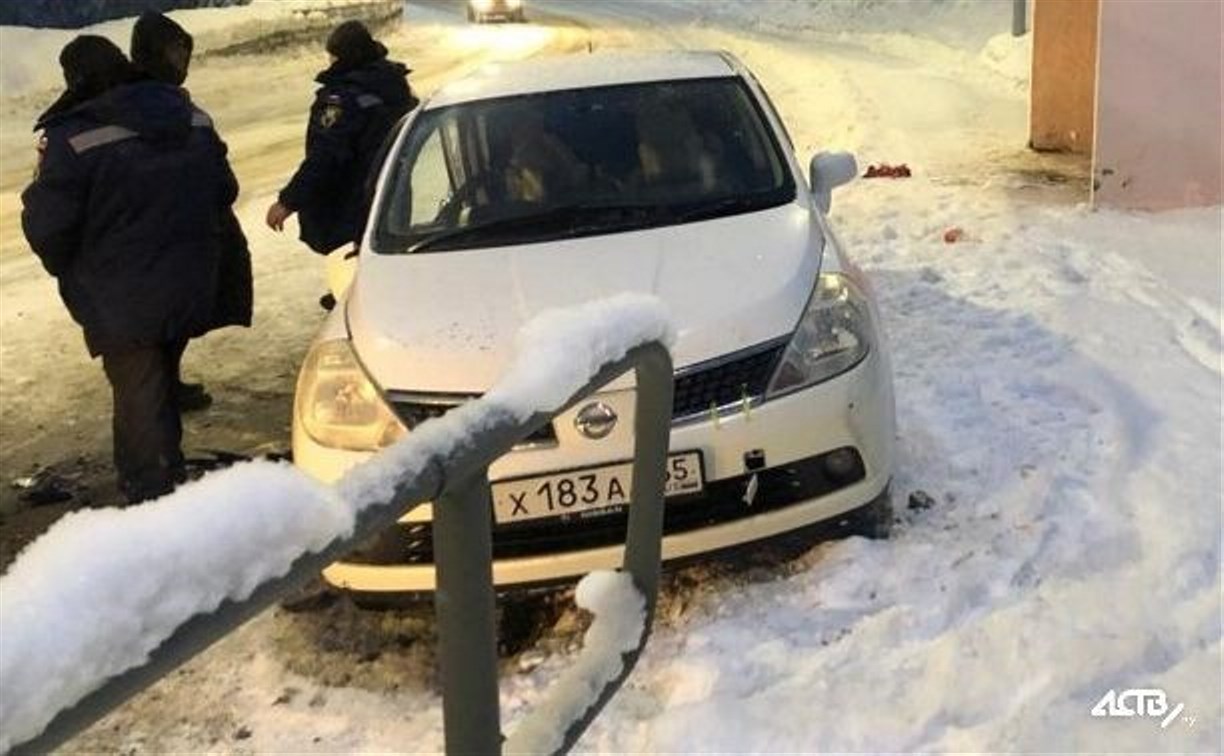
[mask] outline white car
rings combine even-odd
[[[515,332],[537,312],[631,291],[653,293],[668,304],[679,335],[672,351],[676,373],[663,558],[671,560],[747,544],[834,518],[878,530],[891,520],[888,492],[894,457],[894,409],[889,361],[870,287],[839,246],[825,219],[830,188],[853,177],[853,159],[813,159],[810,189],[779,117],[752,74],[725,52],[588,53],[492,65],[440,90],[404,120],[381,169],[372,210],[350,285],[314,342],[301,370],[294,410],[294,462],[326,482],[423,422],[487,390],[511,357]],[[626,377],[573,409],[492,465],[495,580],[501,588],[559,581],[620,564],[634,432],[632,378]],[[423,505],[367,548],[325,571],[329,582],[367,597],[434,589],[429,508]]]
[[[468,21],[481,23],[494,19],[506,21],[526,22],[523,0],[467,0],[466,11]]]

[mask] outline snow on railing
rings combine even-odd
[[[140,664],[189,617],[214,610],[226,599],[243,600],[262,582],[285,573],[301,553],[319,550],[336,538],[352,532],[354,512],[329,489],[285,463],[251,462],[209,475],[171,495],[137,507],[80,511],[67,515],[23,552],[0,581],[0,751],[37,735],[52,718],[115,675]]]
[[[551,697],[519,725],[504,746],[504,752],[513,754],[550,754],[563,749],[568,728],[593,706],[607,685],[618,678],[625,670],[624,654],[632,652],[641,646],[647,623],[646,602],[628,573],[596,570],[580,580],[575,593],[575,604],[593,614],[594,618],[584,637],[583,648],[576,662],[555,685]]]
[[[624,294],[575,307],[542,312],[524,325],[517,334],[515,356],[507,370],[479,402],[467,402],[444,414],[445,423],[426,422],[413,430],[407,437],[349,473],[336,484],[340,497],[361,507],[372,501],[386,501],[399,480],[419,473],[429,459],[451,452],[461,441],[478,437],[500,419],[507,418],[524,423],[534,414],[556,412],[602,368],[624,357],[633,346],[653,342],[670,345],[674,339],[666,309],[659,299],[646,295]]]
[[[643,347],[670,343],[673,337],[664,305],[653,296],[627,294],[537,316],[520,331],[515,359],[498,383],[483,397],[424,424],[329,487],[284,463],[252,462],[214,473],[159,500],[124,509],[83,511],[67,515],[20,554],[0,584],[0,752],[30,741],[52,725],[37,745],[52,748],[298,586],[367,537],[394,523],[405,510],[430,499],[453,504],[455,482],[478,480],[487,507],[487,465],[553,415],[631,367],[638,367],[639,391],[665,395],[665,405],[640,395],[637,427],[639,463],[645,447],[658,463],[635,465],[634,492],[658,492],[656,507],[631,507],[625,575],[589,578],[579,596],[599,617],[588,635],[589,650],[518,742],[555,751],[572,744],[575,730],[565,725],[582,719],[578,734],[613,693],[645,641],[657,585],[660,534],[663,466],[670,415],[671,365],[665,354],[643,373]],[[485,554],[488,586],[456,586],[451,593],[492,601],[490,554]],[[459,648],[442,653],[445,696],[448,657],[460,660],[452,674],[479,676]],[[466,728],[449,720],[467,702],[444,703],[448,738]],[[496,727],[496,670],[492,668],[493,722]],[[439,552],[439,593],[446,590]],[[436,528],[444,525],[435,506]],[[643,413],[660,416],[643,423]]]

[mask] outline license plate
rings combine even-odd
[[[632,461],[549,475],[494,483],[491,487],[496,522],[501,524],[572,515],[580,516],[614,511],[628,504],[632,498]],[[671,497],[699,493],[704,487],[701,452],[693,451],[668,455],[665,497]]]

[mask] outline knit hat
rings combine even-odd
[[[349,20],[338,25],[329,36],[326,43],[326,49],[342,66],[357,67],[384,58],[387,53],[386,47],[372,38],[368,29],[360,20]]]
[[[131,56],[133,64],[143,73],[153,79],[175,85],[180,85],[185,81],[193,45],[192,36],[175,22],[161,13],[150,11],[141,15],[134,26],[131,39]]]

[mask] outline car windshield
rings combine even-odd
[[[394,162],[376,222],[375,251],[384,253],[429,252],[551,240],[674,224],[773,207],[794,200],[795,187],[777,142],[754,98],[738,76],[569,90],[471,102],[429,110],[419,115]]]

